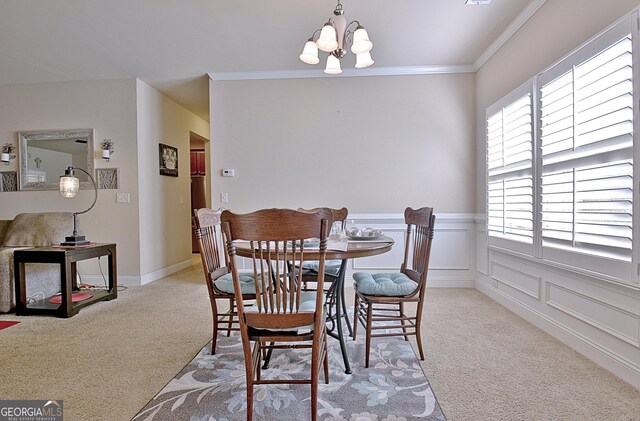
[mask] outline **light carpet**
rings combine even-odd
[[[321,374],[318,395],[318,420],[368,420],[391,421],[414,420],[446,420],[424,373],[409,343],[401,338],[377,338],[372,344],[369,368],[364,368],[364,344],[362,340],[348,340],[347,344],[353,375],[345,374],[339,345],[331,340],[329,347],[330,383],[326,385]],[[162,420],[225,421],[246,420],[246,388],[243,352],[239,336],[226,337],[220,336],[218,340],[218,354],[211,356],[209,344],[133,418],[138,421]],[[256,385],[254,392],[254,419],[267,420],[310,420],[310,385]],[[275,351],[269,369],[262,371],[263,377],[280,379],[303,378],[310,373],[309,350]]]

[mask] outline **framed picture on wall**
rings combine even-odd
[[[159,146],[159,161],[160,175],[164,175],[169,176],[178,177],[178,149],[174,147],[160,143]]]

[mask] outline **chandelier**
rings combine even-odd
[[[372,43],[369,39],[367,32],[359,22],[355,20],[347,24],[342,6],[339,0],[334,11],[334,17],[329,19],[322,28],[316,30],[308,40],[305,45],[302,53],[299,57],[304,63],[311,64],[319,64],[318,49],[329,53],[324,73],[331,74],[338,74],[343,73],[339,62],[346,54],[346,47],[351,43],[351,52],[356,54],[356,68],[366,68],[374,63],[369,52],[373,47]],[[352,31],[355,26],[355,31]]]

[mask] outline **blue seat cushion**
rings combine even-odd
[[[353,274],[354,286],[356,290],[366,295],[385,296],[405,296],[415,291],[417,287],[417,283],[402,273],[372,273],[357,272]]]
[[[327,274],[335,277],[338,275],[342,262],[341,260],[325,260],[325,274]],[[319,265],[318,261],[305,261],[302,265],[303,269],[312,271],[317,272]]]
[[[231,294],[234,294],[233,278],[231,272],[220,277],[214,281],[215,287],[221,291]],[[254,278],[252,274],[241,274],[239,276],[242,294],[255,294],[255,287]]]

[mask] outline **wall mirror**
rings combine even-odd
[[[70,166],[82,168],[93,175],[93,150],[94,133],[93,129],[74,129],[72,130],[56,130],[19,132],[19,155],[20,163],[19,170],[20,190],[58,190],[59,176],[64,174],[64,170]],[[80,179],[81,188],[93,188],[85,173],[77,172],[76,176]]]

